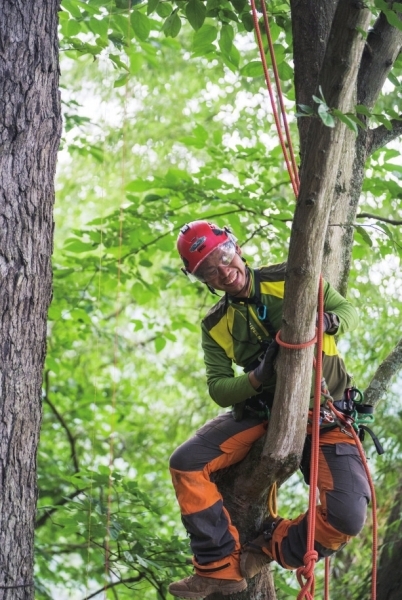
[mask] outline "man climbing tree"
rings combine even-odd
[[[178,237],[178,249],[187,273],[207,285],[211,291],[220,290],[225,295],[209,312],[202,324],[202,342],[210,395],[221,406],[234,405],[233,412],[221,415],[205,425],[173,454],[170,463],[172,477],[181,510],[183,522],[190,536],[196,574],[169,586],[172,595],[184,598],[202,598],[214,592],[226,594],[242,591],[247,585],[245,578],[254,577],[268,562],[275,560],[283,567],[293,569],[302,566],[307,546],[307,513],[293,520],[278,518],[265,523],[258,538],[241,549],[238,532],[232,523],[216,486],[210,479],[211,473],[242,460],[256,440],[265,434],[274,397],[276,377],[274,363],[279,346],[275,339],[282,322],[282,307],[286,266],[280,265],[252,270],[242,258],[240,248],[231,232],[204,221],[196,221],[185,226]],[[363,528],[370,491],[363,465],[354,441],[340,423],[335,422],[330,410],[323,406],[321,410],[321,427],[318,484],[322,502],[316,509],[315,548],[320,558],[331,555]],[[353,392],[350,379],[335,344],[334,335],[355,328],[358,316],[351,305],[327,283],[324,294],[324,318],[323,373],[335,406],[342,412]],[[305,454],[302,464],[307,484],[309,480],[310,441],[305,447]],[[232,362],[244,368],[246,374],[234,377]]]
[[[61,128],[61,121],[58,83],[57,2],[47,0],[14,2],[3,0],[0,4],[0,136],[1,144],[0,169],[1,233],[0,268],[2,281],[0,297],[1,329],[1,376],[0,465],[1,469],[0,574],[0,598],[16,600],[34,598],[33,567],[33,536],[37,494],[36,477],[36,456],[41,418],[41,384],[46,345],[46,328],[47,312],[51,296],[51,259],[53,232],[54,173]]]

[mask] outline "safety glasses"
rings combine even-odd
[[[210,255],[206,257],[196,271],[192,274],[199,282],[206,283],[215,278],[218,274],[218,266],[228,266],[233,260],[236,253],[236,246],[234,242],[229,240],[216,247]]]

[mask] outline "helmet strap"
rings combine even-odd
[[[205,283],[205,284],[210,292],[214,295],[218,296],[219,298],[219,295],[214,288],[207,283]]]

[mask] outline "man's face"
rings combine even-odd
[[[218,248],[211,253],[201,264],[194,275],[199,279],[217,290],[223,291],[233,296],[247,293],[247,270],[245,264],[238,253],[241,250],[233,244],[232,251],[223,251],[222,248]]]

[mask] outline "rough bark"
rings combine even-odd
[[[60,103],[58,89],[57,0],[0,0],[0,248],[0,269],[2,284],[0,295],[1,332],[0,337],[1,366],[0,387],[0,599],[25,600],[34,598],[33,577],[33,536],[37,494],[36,475],[36,455],[41,418],[41,384],[46,345],[46,327],[47,311],[51,296],[51,266],[55,164],[61,129]]]
[[[364,176],[365,162],[370,154],[383,145],[396,138],[401,132],[401,124],[395,120],[393,129],[390,133],[384,128],[360,130],[357,137],[350,129],[346,132],[342,151],[343,159],[338,172],[325,247],[323,266],[323,275],[346,297],[354,233],[354,225]],[[372,111],[390,70],[399,54],[402,44],[402,31],[390,25],[382,13],[370,30],[360,64],[355,99],[355,104],[362,104]]]
[[[364,393],[365,401],[368,404],[376,406],[386,392],[391,381],[400,370],[402,366],[402,338],[390,353],[377,369]]]

